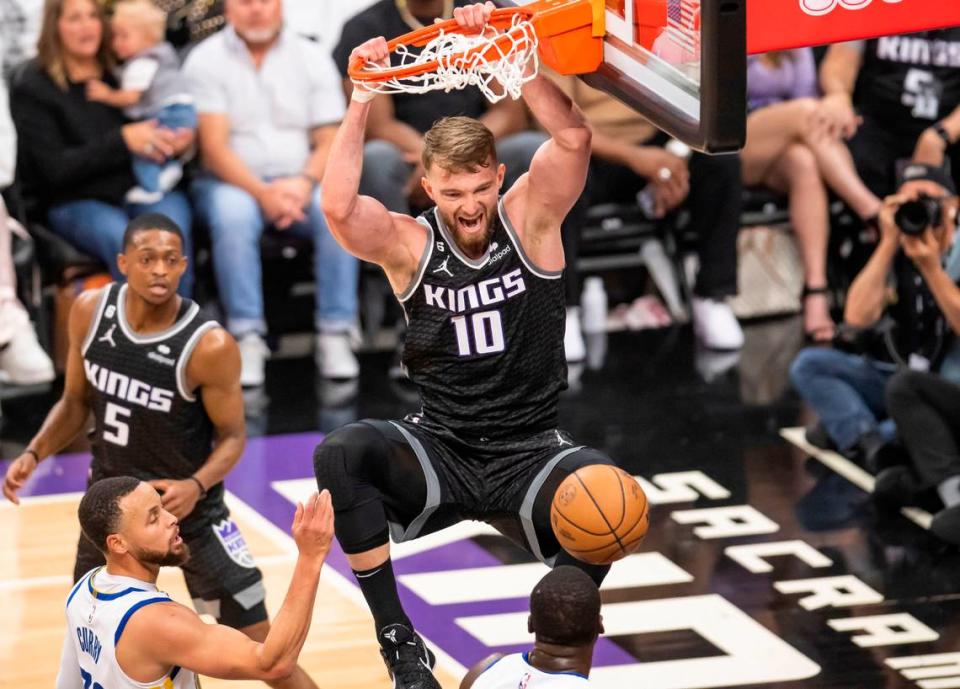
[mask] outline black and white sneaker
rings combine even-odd
[[[442,689],[431,671],[435,663],[435,656],[426,646],[421,638],[412,629],[402,624],[392,624],[384,627],[378,634],[382,655],[395,689]]]

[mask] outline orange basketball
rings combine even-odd
[[[648,502],[642,489],[634,478],[619,468],[609,465],[596,464],[582,467],[567,477],[558,487],[551,505],[551,522],[554,533],[561,546],[574,557],[587,563],[605,565],[620,559],[638,549],[648,531]]]

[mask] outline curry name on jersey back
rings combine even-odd
[[[518,653],[505,656],[488,666],[477,678],[472,685],[472,689],[586,689],[590,684],[587,678],[577,673],[571,672],[553,673],[545,672],[534,667],[529,662],[527,653]]]
[[[68,597],[66,607],[67,630],[58,678],[57,687],[74,687],[86,689],[196,689],[199,685],[195,673],[187,669],[174,666],[164,675],[151,681],[143,682],[131,679],[120,666],[116,656],[116,649],[132,615],[144,607],[152,604],[172,602],[168,596],[149,583],[125,577],[111,576],[101,567],[87,573],[73,588]]]
[[[539,270],[524,254],[518,237],[506,215],[501,198],[487,253],[478,259],[469,259],[458,247],[436,208],[417,218],[428,230],[428,242],[417,273],[409,288],[399,296],[408,322],[402,362],[422,395],[422,418],[466,437],[520,438],[557,426],[557,395],[566,384],[566,365],[563,350],[565,309],[562,273]]]
[[[212,448],[213,426],[199,396],[187,389],[186,368],[190,357],[203,335],[219,325],[201,318],[198,305],[184,298],[174,324],[164,332],[138,335],[127,322],[124,308],[127,286],[111,284],[104,289],[82,349],[84,373],[92,392],[91,406],[96,422],[91,440],[93,456],[92,472],[94,479],[118,475],[132,475],[145,480],[157,478],[182,479],[191,475],[205,462]],[[207,507],[222,499],[222,486],[212,488],[188,520],[202,519]]]

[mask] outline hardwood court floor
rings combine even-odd
[[[800,426],[808,420],[787,384],[787,367],[802,340],[796,320],[761,324],[747,329],[747,345],[739,357],[697,352],[688,329],[616,335],[590,343],[592,363],[561,398],[561,423],[579,443],[600,447],[642,480],[652,505],[651,530],[640,553],[616,564],[603,587],[606,635],[596,646],[591,682],[604,689],[694,689],[754,687],[772,689],[960,689],[960,554],[937,543],[917,524],[898,515],[878,515],[864,491],[823,461],[808,461],[804,451],[780,437],[781,428]],[[276,612],[292,566],[288,530],[294,502],[313,488],[310,453],[323,434],[344,423],[364,417],[395,418],[418,407],[416,397],[387,380],[388,354],[365,355],[358,389],[315,382],[310,359],[270,362],[266,390],[248,397],[250,439],[244,458],[227,481],[233,513],[266,577],[270,609]],[[455,688],[463,669],[492,651],[515,652],[529,646],[525,623],[529,590],[546,569],[483,524],[469,523],[393,549],[400,593],[411,619],[440,655],[440,677],[445,689]],[[0,688],[51,687],[63,637],[63,607],[77,534],[75,510],[88,458],[76,454],[49,461],[27,491],[36,496],[19,509],[0,504],[0,607],[5,613],[0,633]],[[327,565],[303,664],[323,689],[390,686],[373,639],[371,620],[341,552],[334,550]],[[16,454],[41,420],[40,408],[8,414],[0,436],[6,457]],[[178,573],[164,573],[160,583],[175,597],[189,603]],[[227,686],[207,680],[204,687]]]

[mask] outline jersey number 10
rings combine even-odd
[[[496,310],[473,313],[469,315],[459,315],[451,318],[456,334],[459,356],[464,357],[476,355],[484,355],[505,351],[505,343],[500,312]]]

